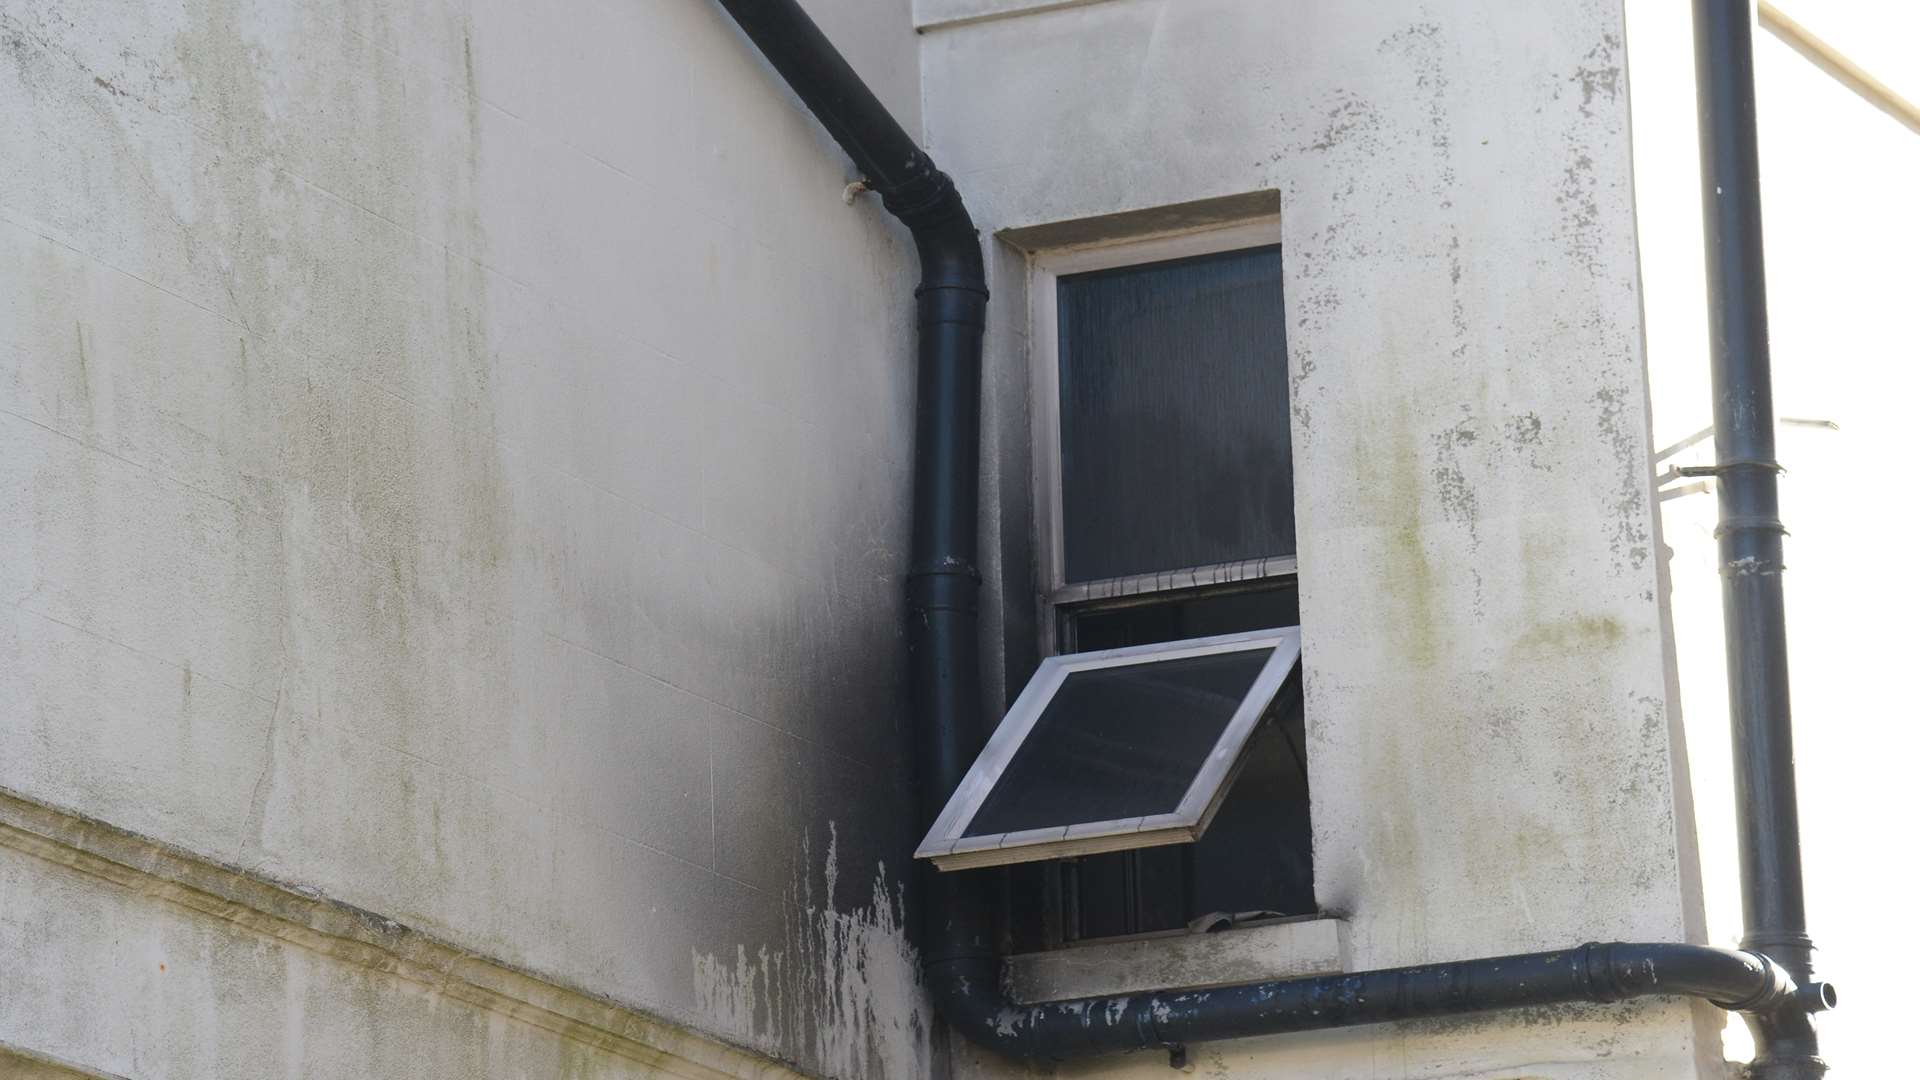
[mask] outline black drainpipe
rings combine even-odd
[[[1614,1002],[1643,996],[1690,995],[1755,1016],[1765,1055],[1775,1030],[1812,1043],[1807,1014],[1833,1005],[1832,990],[1756,952],[1677,944],[1588,944],[1565,950],[1205,989],[1033,1003],[1015,1003],[1002,992],[982,874],[922,869],[920,943],[924,981],[943,1019],[975,1043],[1018,1058],[1061,1059],[1156,1047],[1175,1050],[1196,1042],[1574,1002]],[[894,120],[794,0],[718,0],[855,163],[867,185],[911,231],[919,253],[917,429],[907,627],[921,825],[931,823],[983,744],[977,626],[979,380],[987,294],[979,238],[955,187]],[[1783,744],[1764,738],[1747,745],[1757,759]],[[1819,1072],[1756,1072],[1757,1076],[1798,1078]]]
[[[1791,724],[1782,579],[1784,528],[1778,514],[1777,472],[1764,268],[1750,12],[1746,0],[1693,0],[1693,18],[1712,377],[1719,524],[1716,531],[1721,565],[1744,924],[1742,948],[1768,953],[1799,983],[1810,985],[1813,975],[1803,893]],[[1749,1012],[1757,1053],[1751,1075],[1762,1080],[1809,1080],[1825,1074],[1812,1021],[1803,1010]]]

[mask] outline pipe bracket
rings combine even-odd
[[[1740,470],[1752,469],[1778,475],[1786,471],[1780,463],[1774,460],[1746,458],[1722,460],[1710,465],[1677,467],[1675,471],[1679,476],[1694,477],[1712,477]]]

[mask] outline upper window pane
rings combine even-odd
[[[1058,295],[1063,553],[1066,578],[1070,583],[1295,553],[1295,540],[1280,248],[1267,247],[1060,277]]]

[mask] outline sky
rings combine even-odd
[[[1909,432],[1920,426],[1920,334],[1914,330],[1920,226],[1920,136],[1867,103],[1764,30],[1755,30],[1756,82],[1776,416],[1832,422],[1837,428],[1790,425],[1780,430],[1782,516],[1787,526],[1789,646],[1810,917],[1822,973],[1838,987],[1842,1009],[1822,1019],[1824,1046],[1837,1078],[1881,1076],[1908,1053],[1898,971],[1889,946],[1904,935],[1914,888],[1915,762],[1920,760],[1920,707],[1906,677],[1920,639],[1913,626],[1920,596],[1905,544],[1920,525],[1911,497]],[[1655,446],[1668,446],[1711,423],[1689,8],[1672,0],[1626,0],[1637,210]],[[1712,496],[1698,493],[1662,502],[1665,541],[1671,547],[1672,605],[1709,933],[1714,944],[1735,944],[1740,930]],[[1779,0],[1778,8],[1909,100],[1920,101],[1920,4],[1882,0]],[[1737,1021],[1727,1031],[1727,1055],[1743,1060],[1752,1046]],[[1655,464],[1706,463],[1711,449],[1703,446]]]

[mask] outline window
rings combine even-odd
[[[1087,582],[1292,555],[1295,549],[1284,326],[1280,315],[1280,249],[1267,247],[1057,276],[1058,574],[1062,582]]]
[[[1202,639],[1299,627],[1292,463],[1281,254],[1276,220],[1136,242],[1037,254],[1030,263],[1036,532],[1041,637],[1048,655],[1020,702],[1080,653],[1159,646],[1175,652]],[[1196,840],[1022,862],[1001,868],[1007,951],[1026,952],[1091,939],[1184,929],[1197,920],[1315,913],[1300,679],[1285,678],[1240,750],[1237,776],[1215,793],[1213,814]],[[1002,728],[1020,721],[1018,701]],[[1037,769],[1026,785],[1045,788]]]
[[[1242,761],[1249,738],[1298,662],[1298,631],[1290,629],[1053,657],[1045,662],[1010,711],[917,852],[946,870],[1193,841],[1205,832]]]

